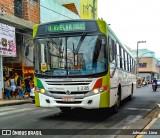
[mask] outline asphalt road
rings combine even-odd
[[[145,117],[157,104],[160,104],[160,88],[155,92],[152,91],[151,86],[147,87],[138,88],[136,92],[134,93],[132,101],[123,102],[118,113],[117,114],[113,114],[108,111],[91,110],[77,109],[72,110],[70,113],[63,113],[57,108],[39,108],[34,106],[34,104],[28,104],[18,105],[12,106],[0,107],[0,129],[54,129],[51,131],[60,134],[54,137],[60,137],[61,132],[54,130],[57,129],[64,129],[65,133],[72,134],[69,132],[73,132],[79,135],[77,137],[81,137],[81,134],[85,134],[85,136],[92,137],[97,137],[102,133],[97,130],[99,129],[104,130],[111,129],[115,129],[118,131],[122,129],[129,128],[131,127],[133,123],[137,122],[141,119]],[[107,135],[107,138],[110,137],[115,137],[116,133],[111,135]],[[79,131],[73,131],[73,129],[79,129]],[[106,137],[103,133],[103,131],[101,137]],[[69,137],[76,137],[74,135],[70,135]],[[65,138],[69,136],[63,135]],[[87,130],[91,128],[93,130]],[[89,136],[90,133],[93,136]],[[54,136],[46,136],[48,137],[52,137]],[[97,134],[96,136],[92,134]]]

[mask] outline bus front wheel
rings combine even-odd
[[[59,107],[62,112],[67,112],[71,111],[71,107]]]
[[[131,101],[133,97],[133,85],[132,83],[131,91],[131,95],[129,97],[129,101]]]
[[[121,103],[121,95],[120,88],[117,93],[117,100],[114,106],[113,107],[113,111],[114,113],[118,113],[119,108]]]

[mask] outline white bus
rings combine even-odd
[[[34,26],[33,36],[34,42],[34,84],[36,88],[35,93],[35,105],[42,107],[59,107],[63,112],[68,111],[74,108],[82,107],[87,109],[100,108],[107,108],[114,107],[113,109],[117,112],[121,101],[128,97],[131,99],[133,93],[136,88],[136,66],[135,60],[130,53],[126,48],[120,41],[109,27],[105,21],[101,20],[70,20],[68,21],[60,21],[37,25]],[[25,55],[28,55],[27,51]]]

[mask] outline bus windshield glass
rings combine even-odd
[[[46,38],[38,39],[35,40],[35,73],[54,76],[71,76],[88,75],[103,72],[107,70],[107,60],[106,43],[106,39],[104,36],[94,35],[88,35],[85,33],[79,36],[61,37],[50,37]]]

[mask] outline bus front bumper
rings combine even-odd
[[[67,101],[62,101],[62,99],[55,99],[52,97],[47,96],[43,94],[36,92],[35,93],[35,105],[39,107],[70,107],[90,109],[94,109],[99,108],[100,104],[100,94],[97,94],[92,96],[86,97],[82,99],[76,99],[73,101],[68,102],[70,101],[65,102]]]

